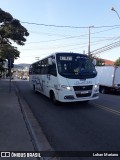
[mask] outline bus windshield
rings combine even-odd
[[[78,78],[81,79],[92,78],[96,77],[97,73],[95,69],[95,67],[92,62],[90,58],[86,55],[74,53],[58,53],[56,56],[58,71],[58,73],[62,76],[67,78],[74,79]]]

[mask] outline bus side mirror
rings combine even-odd
[[[93,59],[92,63],[93,63],[95,66],[97,62],[96,59]]]
[[[53,61],[52,63],[52,58],[48,58],[48,64],[51,65],[52,65]]]

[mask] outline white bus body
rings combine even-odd
[[[29,78],[30,84],[33,89],[35,92],[37,91],[43,94],[52,99],[54,103],[59,102],[57,101],[64,102],[86,101],[97,99],[99,95],[99,89],[97,73],[94,66],[88,56],[83,54],[73,53],[66,53],[62,52],[64,53],[57,53],[53,54],[48,57],[41,60],[30,65],[29,74]],[[80,65],[85,67],[82,71],[78,70],[78,67],[80,67]]]

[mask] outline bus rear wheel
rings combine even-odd
[[[36,85],[33,85],[33,89],[34,93],[37,93],[35,86]]]

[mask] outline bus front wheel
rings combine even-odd
[[[58,104],[58,100],[57,102],[55,95],[53,91],[51,91],[50,94],[50,98],[55,105],[56,105]]]

